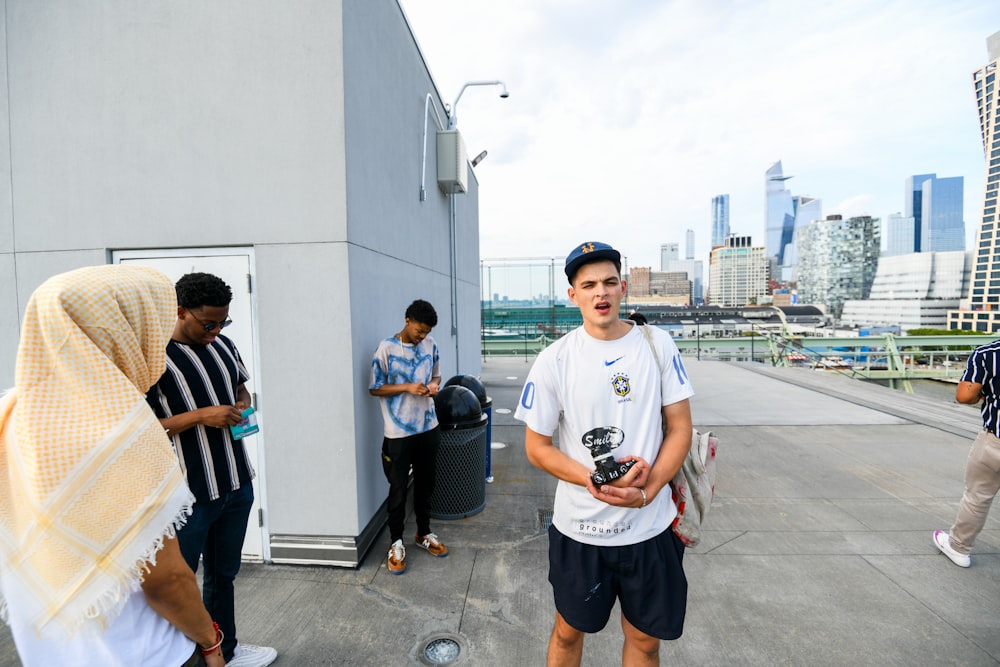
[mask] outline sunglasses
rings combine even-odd
[[[187,312],[200,324],[201,324],[205,332],[211,332],[217,329],[223,329],[232,324],[232,320],[228,318],[226,320],[219,322],[206,322],[197,317],[194,313],[189,310]]]

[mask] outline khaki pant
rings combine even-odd
[[[965,489],[955,521],[950,530],[951,546],[960,553],[968,555],[984,526],[993,500],[1000,489],[1000,438],[984,430],[974,441],[967,461],[965,475]]]

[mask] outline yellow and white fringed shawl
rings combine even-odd
[[[15,388],[0,400],[0,570],[3,574],[3,613],[16,607],[41,636],[67,636],[81,630],[99,629],[115,618],[164,541],[185,521],[193,502],[166,434],[143,396],[165,371],[165,349],[177,318],[174,285],[160,272],[140,266],[98,266],[53,276],[34,292],[26,310],[17,357]]]

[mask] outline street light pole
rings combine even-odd
[[[505,84],[499,80],[493,80],[489,81],[475,81],[467,82],[463,85],[451,106],[450,110],[448,110],[449,119],[448,124],[448,129],[455,129],[457,126],[457,106],[460,99],[466,88],[473,86],[501,86],[502,90],[499,96],[503,99],[509,98],[509,94]]]
[[[457,237],[457,206],[455,198],[456,193],[450,193],[449,198],[449,232],[450,236],[449,251],[450,258],[451,306],[452,325],[451,334],[454,340],[456,362],[460,363],[460,354],[458,330],[458,316]],[[505,99],[510,96],[503,81],[496,80],[492,81],[475,81],[467,82],[463,85],[448,111],[448,130],[457,130],[457,105],[466,88],[471,86],[498,85],[502,87],[500,98]],[[459,168],[466,168],[463,164]]]
[[[700,362],[700,322],[696,316],[695,322],[696,324],[696,331],[697,353],[697,358]]]

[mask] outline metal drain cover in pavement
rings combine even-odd
[[[417,664],[431,666],[441,665],[448,666],[461,664],[467,656],[468,652],[467,642],[464,637],[454,633],[441,632],[430,635],[419,642],[416,649]]]

